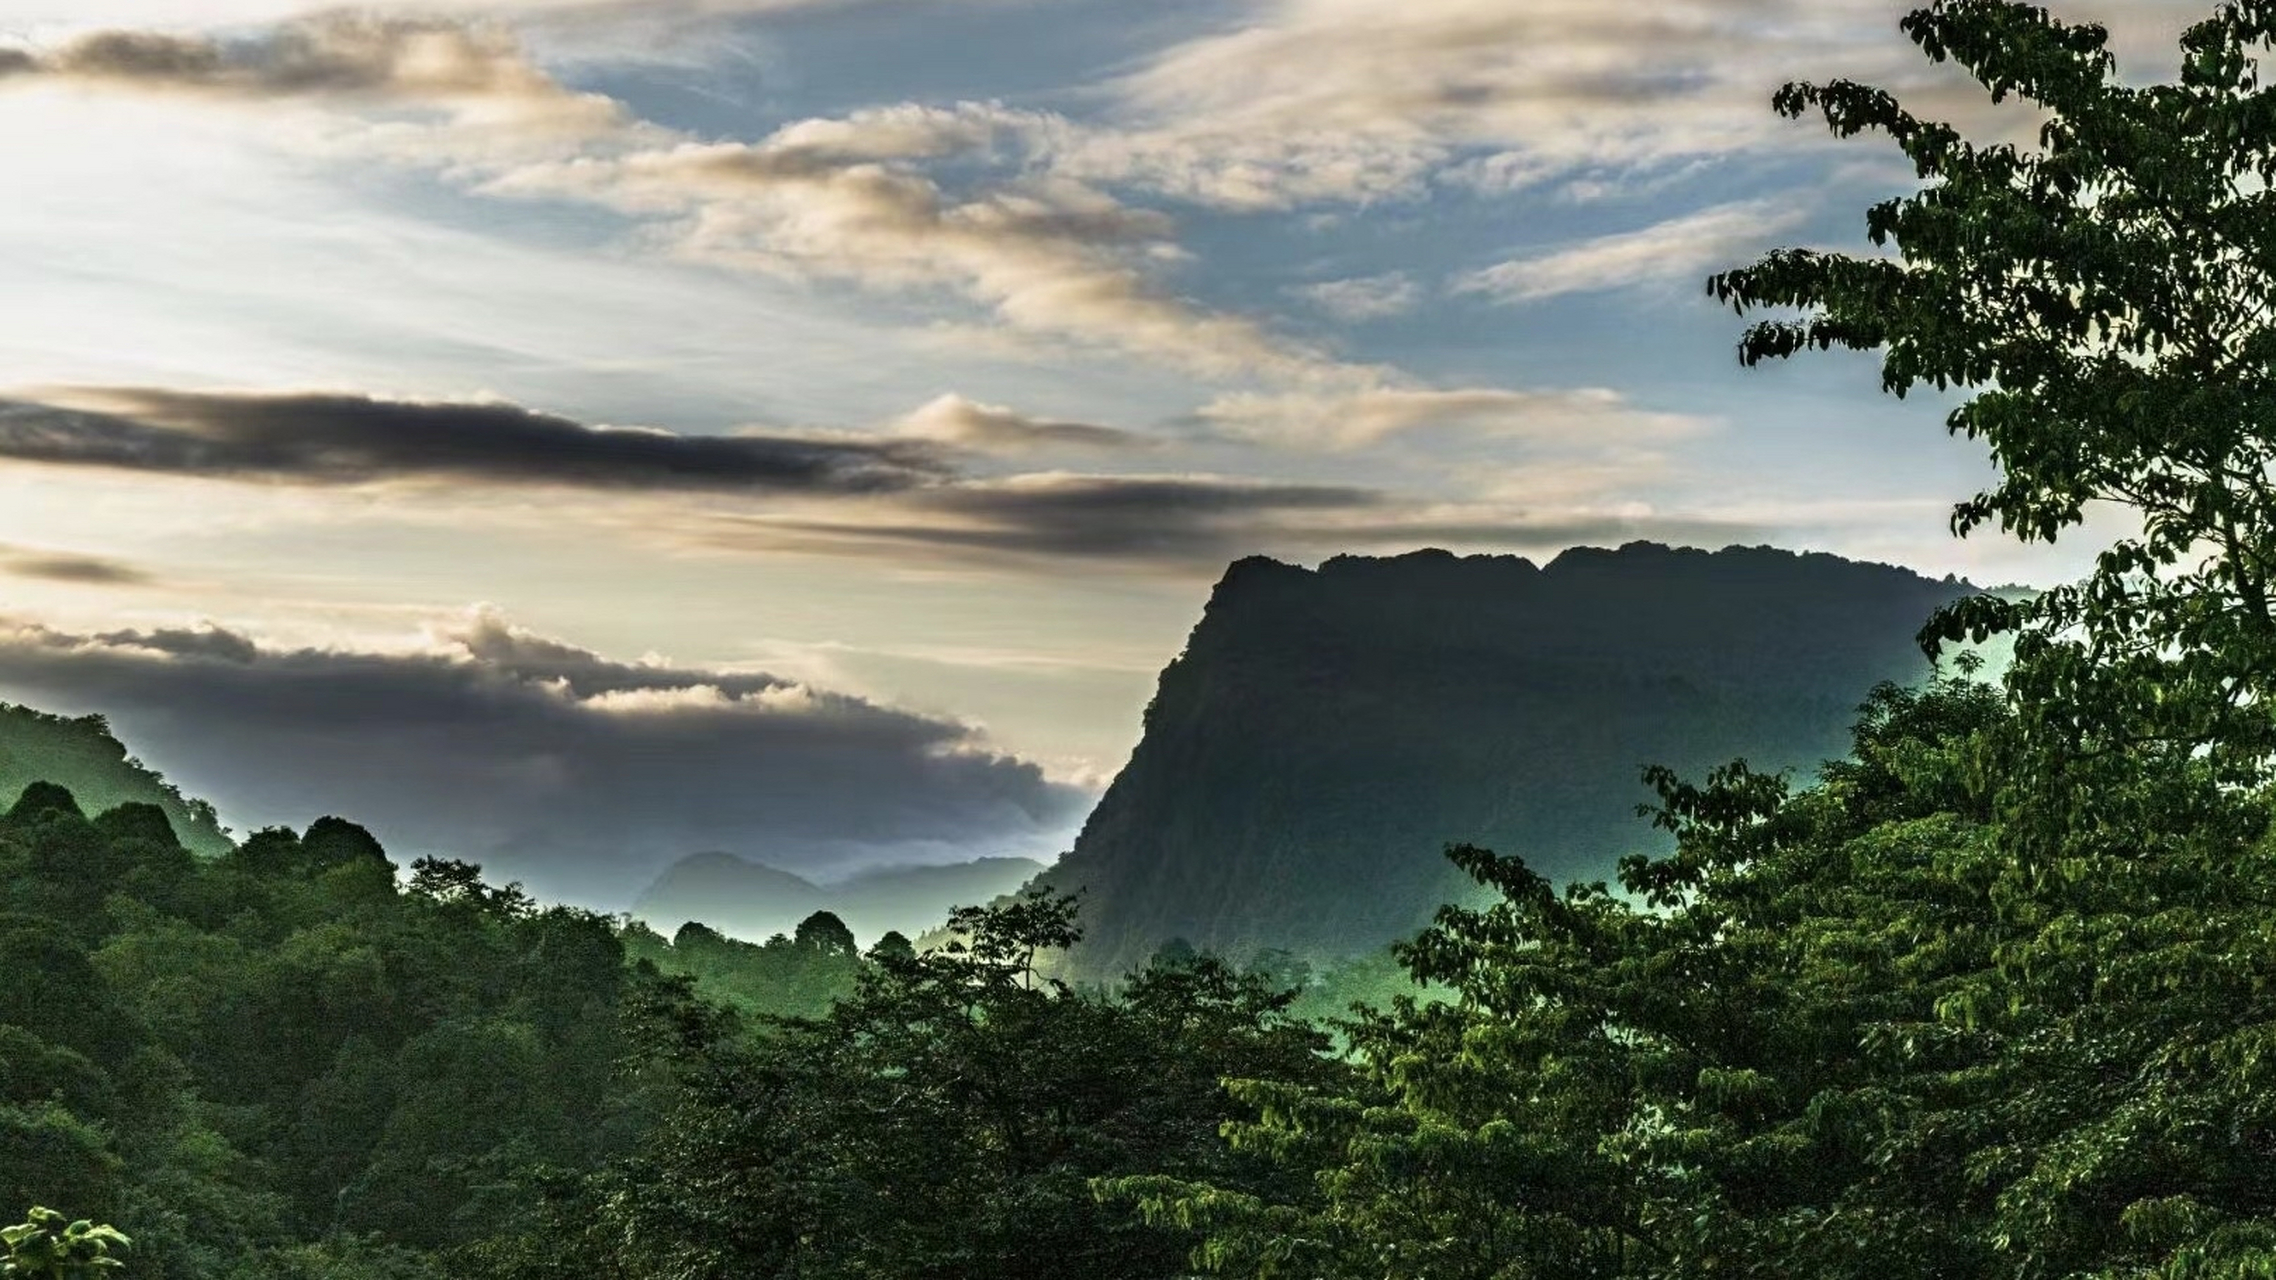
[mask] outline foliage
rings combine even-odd
[[[1234,1146],[1308,1173],[1307,1194],[1274,1200],[1191,1179],[1129,1179],[1113,1186],[1159,1220],[1208,1228],[1197,1262],[1216,1274],[1338,1277],[1687,1276],[1713,1272],[1808,1276],[2245,1274],[2276,1259],[2276,1124],[2265,1044],[2276,1004],[2276,857],[2265,824],[2207,830],[2185,804],[2167,813],[2186,855],[2076,866],[2074,878],[2052,885],[2000,851],[1985,764],[2011,720],[1995,691],[1949,678],[1921,693],[1884,687],[1864,709],[1854,756],[1805,793],[1736,765],[1698,787],[1661,775],[1658,817],[1678,834],[1677,852],[1623,867],[1624,897],[1590,885],[1557,892],[1517,860],[1459,847],[1452,856],[1502,898],[1487,909],[1452,907],[1402,954],[1413,975],[1453,986],[1455,1002],[1400,1005],[1351,1027],[1361,1086],[1326,1090],[1265,1078],[1234,1086],[1261,1118],[1231,1128]]]
[[[1287,998],[1211,959],[1136,975],[1117,1000],[1082,995],[1037,973],[1038,958],[1077,939],[1072,900],[1038,893],[952,916],[958,942],[920,955],[880,949],[851,996],[817,1019],[769,1019],[755,1036],[736,1037],[700,1005],[664,1006],[655,1014],[685,1092],[639,1157],[586,1184],[562,1203],[561,1232],[585,1252],[545,1260],[569,1273],[648,1277],[1160,1277],[1174,1273],[1193,1242],[1189,1232],[1151,1227],[1091,1194],[1091,1179],[1154,1170],[1213,1176],[1241,1185],[1277,1177],[1266,1165],[1225,1148],[1216,1134],[1227,1105],[1215,1084],[1220,1075],[1271,1073],[1318,1079],[1335,1068],[1318,1055],[1320,1036],[1281,1014]],[[554,1274],[529,1264],[520,1274]]]
[[[492,889],[466,864],[425,862],[407,887],[367,831],[331,817],[302,832],[264,830],[220,858],[197,858],[178,844],[163,809],[138,802],[88,818],[64,788],[35,782],[0,821],[0,971],[38,978],[0,985],[0,1196],[102,1215],[136,1237],[138,1273],[184,1277],[397,1274],[400,1259],[478,1237],[515,1212],[538,1165],[589,1167],[627,1148],[643,1124],[644,1095],[612,1075],[628,1046],[616,1011],[646,979],[628,965],[611,920],[561,908],[540,909],[516,888]]]
[[[2012,632],[2016,659],[2001,691],[1949,676],[1922,692],[1883,687],[1863,707],[1851,754],[1806,791],[1735,762],[1693,784],[1665,768],[1648,772],[1674,852],[1623,863],[1620,894],[1592,884],[1558,891],[1521,861],[1465,845],[1449,853],[1499,901],[1450,909],[1401,953],[1412,975],[1454,987],[1450,1004],[1401,1004],[1353,1029],[1362,1086],[1330,1091],[1264,1078],[1234,1087],[1261,1117],[1231,1128],[1234,1144],[1310,1174],[1305,1194],[1277,1200],[1169,1178],[1117,1183],[1154,1218],[1207,1228],[1196,1262],[1217,1274],[1396,1277],[1795,1275],[2236,1276],[2276,1272],[2276,840],[2271,839],[2276,507],[2270,506],[2276,122],[2252,56],[2276,36],[2276,5],[2228,4],[2185,36],[2182,82],[2137,88],[2116,83],[2102,32],[1998,0],[1949,0],[1912,13],[1903,27],[1932,59],[1956,61],[1997,99],[2018,94],[2045,113],[2038,150],[1971,142],[1860,84],[1789,85],[1775,105],[1790,116],[1815,108],[1838,135],[1878,129],[1897,141],[1928,185],[1867,215],[1881,258],[1785,250],[1710,283],[1741,310],[1798,308],[1750,328],[1740,352],[1748,363],[1830,345],[1880,350],[1886,390],[1962,389],[1950,428],[1991,445],[2000,483],[1955,510],[1957,533],[1988,525],[2047,541],[2105,501],[2140,518],[2081,582],[2020,601],[1981,597],[1946,608],[1923,634],[1929,643]]]
[[[849,932],[828,931],[815,920],[833,916],[821,911],[809,917],[804,941],[780,934],[756,944],[728,937],[707,925],[690,921],[667,940],[637,921],[627,921],[619,932],[628,955],[667,974],[693,977],[702,995],[751,1016],[818,1016],[851,991],[862,963]]]
[[[864,956],[829,912],[759,946],[690,924],[668,943],[643,927],[541,904],[457,861],[420,860],[404,885],[369,834],[337,820],[256,834],[219,859],[192,859],[155,802],[88,816],[67,790],[29,784],[0,821],[0,969],[41,980],[0,986],[0,1193],[120,1221],[159,1276],[420,1280],[445,1273],[517,1278],[1168,1277],[1187,1273],[1345,1280],[1744,1276],[2218,1277],[2276,1275],[2276,620],[2268,597],[2276,564],[2276,89],[2261,89],[2254,55],[2276,40],[2276,4],[2231,3],[2185,35],[2179,84],[2117,83],[2101,32],[2000,0],[1943,0],[1904,21],[1923,51],[2044,112],[2038,148],[1971,142],[1859,84],[1790,85],[1777,108],[1894,138],[1927,185],[1867,215],[1887,258],[1782,251],[1711,284],[1742,312],[1790,308],[1747,331],[1747,362],[1837,345],[1881,351],[1884,387],[1968,392],[1948,424],[1990,445],[2001,479],[1955,512],[1955,526],[2051,540],[2105,501],[2139,517],[2083,582],[2024,600],[1977,597],[1944,610],[1926,640],[2013,634],[2016,662],[1997,689],[1962,661],[1924,688],[1876,687],[1814,784],[1746,765],[1646,771],[1667,850],[1625,858],[1617,882],[1554,887],[1536,866],[1465,843],[1448,853],[1480,888],[1392,954],[1326,970],[1268,946],[1242,972],[1190,944],[1168,947],[1113,995],[1050,976],[1079,933],[1073,900],[1042,891],[955,913],[932,951],[890,934]],[[43,1210],[6,1234],[12,1274],[59,1275],[61,1252],[125,1242]],[[1291,1010],[1353,990],[1390,996],[1339,1023],[1345,1054]]]
[[[2089,577],[2018,602],[1981,596],[1946,609],[1928,634],[1934,640],[2016,631],[2017,736],[2030,749],[2010,780],[2008,846],[2022,856],[2049,857],[2093,828],[2076,796],[2122,796],[2145,766],[2190,774],[2199,756],[2214,787],[2256,782],[2276,750],[2268,699],[2276,683],[2276,403],[2276,190],[2276,121],[2256,58],[2276,34],[2276,4],[2226,3],[2184,35],[2177,83],[2121,84],[2101,27],[2057,22],[2043,10],[1998,0],[1951,0],[1911,13],[1903,28],[1930,58],[1959,65],[1997,101],[2014,96],[2044,115],[2036,148],[1968,141],[1952,126],[1915,117],[1885,91],[1845,81],[1788,84],[1774,105],[1789,117],[1815,111],[1838,136],[1881,132],[1900,148],[1925,185],[1867,211],[1867,234],[1889,257],[1784,250],[1710,280],[1710,291],[1742,312],[1797,309],[1752,325],[1739,348],[1746,364],[1832,346],[1880,350],[1883,389],[1899,395],[1923,386],[1968,392],[1946,419],[1951,432],[1985,442],[1999,468],[1998,483],[1954,508],[1956,534],[1993,525],[2026,541],[2053,541],[2098,503],[2120,507],[2139,527],[2102,550]]]
[[[63,717],[0,701],[0,805],[14,805],[27,787],[42,781],[68,791],[94,811],[109,811],[125,805],[146,805],[160,809],[184,846],[198,853],[216,856],[230,848],[229,836],[209,803],[184,796],[174,785],[130,755],[102,716]]]
[[[121,1254],[131,1249],[131,1239],[114,1228],[85,1220],[67,1221],[62,1213],[37,1205],[29,1210],[25,1222],[0,1229],[0,1245],[6,1252],[0,1259],[0,1277],[45,1278],[49,1280],[69,1280],[96,1275],[125,1265],[112,1251],[115,1247]]]

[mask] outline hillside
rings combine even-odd
[[[1311,571],[1258,557],[1234,563],[1217,587],[1183,654],[1162,672],[1139,745],[1047,882],[1083,891],[1087,940],[1072,962],[1078,977],[1117,976],[1173,937],[1240,958],[1268,946],[1319,957],[1354,953],[1412,932],[1467,885],[1440,856],[1448,842],[1470,842],[1521,855],[1551,879],[1608,878],[1619,855],[1662,843],[1636,814],[1642,766],[1664,762],[1692,776],[1731,758],[1806,770],[1844,750],[1855,707],[1877,681],[1919,679],[1927,669],[1912,637],[1935,606],[1972,588],[1894,567],[1758,547],[1704,552],[1637,543],[1615,550],[1573,549],[1543,567],[1513,556],[1459,558],[1436,550],[1389,558],[1338,557]]]
[[[754,942],[793,931],[798,922],[817,910],[838,914],[865,947],[890,930],[913,936],[941,922],[953,906],[983,904],[1012,890],[1044,869],[1042,864],[1020,857],[991,857],[963,863],[875,868],[826,887],[791,873],[725,853],[713,852],[687,856],[660,875],[634,902],[632,916],[670,935],[685,921],[697,921],[727,935]]]
[[[166,814],[184,848],[210,857],[226,853],[233,845],[208,804],[186,797],[157,773],[132,757],[100,716],[68,718],[9,703],[0,703],[0,810],[13,805],[28,784],[45,780],[66,787],[90,813],[99,813],[133,801],[158,805]]]

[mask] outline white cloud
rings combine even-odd
[[[895,425],[900,434],[987,452],[1016,453],[1058,448],[1119,450],[1145,446],[1146,439],[1126,430],[1089,423],[1041,419],[1004,406],[976,402],[954,393],[947,392],[899,419]]]
[[[1769,93],[1790,69],[1821,72],[1863,24],[1898,15],[1884,0],[1679,0],[1608,6],[1593,0],[1402,0],[1281,0],[1258,6],[1249,24],[1173,46],[1118,85],[1127,128],[1093,140],[1069,161],[1082,173],[1116,174],[1189,199],[1246,209],[1415,197],[1442,171],[1482,186],[1519,187],[1580,168],[1729,152],[1772,136],[1779,126],[1764,107]],[[1876,45],[1874,64],[1902,61],[1901,48],[1884,58]]]
[[[1547,254],[1508,260],[1460,276],[1451,284],[1455,292],[1484,294],[1504,303],[1522,303],[1569,294],[1703,277],[1714,266],[1728,264],[1772,247],[1772,238],[1801,222],[1807,211],[1797,200],[1781,201],[1752,201],[1716,206],[1636,230],[1593,238]]]
[[[1346,322],[1361,322],[1403,314],[1412,310],[1420,301],[1421,291],[1411,276],[1401,270],[1376,275],[1325,281],[1297,287],[1290,291],[1322,311]]]
[[[492,194],[584,199],[664,223],[677,250],[690,258],[747,270],[850,281],[877,289],[943,289],[987,308],[999,323],[1024,332],[1133,352],[1214,377],[1258,373],[1288,377],[1315,373],[1322,360],[1248,319],[1199,307],[1159,288],[1150,269],[1181,257],[1169,218],[1062,175],[1022,175],[960,195],[909,161],[995,145],[1006,125],[1000,109],[981,107],[950,113],[885,112],[791,124],[758,143],[688,144],[526,166],[501,174],[482,188]]]

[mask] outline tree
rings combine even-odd
[[[1454,988],[1450,1004],[1400,1004],[1349,1027],[1364,1087],[1327,1091],[1264,1077],[1235,1086],[1262,1118],[1230,1129],[1236,1144],[1313,1173],[1309,1195],[1277,1199],[1160,1178],[1121,1183],[1155,1219],[1206,1226],[1197,1264],[1225,1275],[1383,1277],[1796,1275],[2237,1276],[2276,1273],[2276,779],[2276,613],[2276,92],[2260,88],[2255,56],[2276,41],[2276,4],[2231,3],[2185,34],[2181,82],[2137,88],[2116,83],[2103,32],[2001,0],[1942,0],[1903,21],[1923,52],[2045,112],[2038,149],[1969,141],[1869,86],[1789,84],[1774,102],[1788,116],[1815,109],[1838,135],[1889,134],[1927,185],[1868,212],[1867,231],[1889,258],[1783,250],[1709,283],[1741,312],[1794,307],[1748,329],[1745,363],[1836,345],[1880,352],[1885,390],[1960,389],[1949,428],[1990,444],[2000,481],[1954,510],[1956,534],[1994,525],[2028,540],[2050,541],[2103,501],[2139,517],[2082,581],[2021,602],[1980,596],[1932,619],[1925,642],[2014,632],[2018,658],[2001,692],[1946,678],[1925,692],[1879,689],[1862,709],[1853,755],[1802,793],[1735,762],[1696,784],[1655,769],[1655,820],[1677,836],[1673,855],[1624,862],[1621,897],[1593,884],[1557,890],[1518,860],[1467,847],[1449,852],[1501,900],[1483,908],[1451,907],[1401,955],[1412,975]]]
[[[839,956],[852,956],[858,953],[856,941],[849,927],[835,914],[826,910],[818,910],[801,921],[796,927],[793,939],[797,946]]]
[[[2011,833],[2017,852],[2047,854],[2096,822],[2063,799],[2074,792],[2124,792],[2144,759],[2207,756],[2214,785],[2257,779],[2276,748],[2276,451],[2276,93],[2261,84],[2258,57],[2276,37],[2276,3],[2228,3],[2184,34],[2179,82],[2134,87],[2119,82],[2102,27],[2056,22],[2044,10],[1999,0],[1946,0],[1908,15],[1902,27],[1931,60],[1956,62],[1998,100],[2016,96],[2045,114],[2036,149],[1966,140],[1952,126],[1915,117],[1883,90],[1845,81],[1787,84],[1774,103],[1788,117],[1815,110],[1837,136],[1882,132],[1900,147],[1926,185],[1868,210],[1866,232],[1890,257],[1785,249],[1709,280],[1709,291],[1738,310],[1799,309],[1752,325],[1739,346],[1745,364],[1836,346],[1881,352],[1883,390],[1900,396],[1923,385],[1967,393],[1945,420],[1951,432],[1986,442],[1999,469],[1998,483],[1954,508],[1952,527],[1962,537],[1989,524],[2026,541],[2052,542],[2100,502],[2130,511],[2140,528],[2102,550],[2089,577],[2020,603],[1983,596],[1948,609],[1924,636],[1931,642],[2017,631],[2018,730],[2036,753],[2011,798],[2033,810]]]
[[[1251,1187],[1283,1177],[1265,1161],[1225,1149],[1217,1131],[1230,1106],[1216,1084],[1220,1076],[1274,1074],[1307,1080],[1335,1068],[1317,1055],[1322,1037],[1283,1016],[1288,997],[1213,960],[1137,978],[1120,1002],[1075,992],[1036,973],[1037,956],[1076,940],[1072,900],[1030,893],[1001,904],[955,912],[956,941],[922,954],[887,954],[865,967],[857,988],[817,1019],[767,1019],[750,1038],[723,1037],[716,1019],[668,1010],[658,1039],[686,1091],[640,1158],[589,1185],[577,1238],[579,1272],[641,1277],[1059,1277],[1150,1280],[1173,1274],[1195,1241],[1184,1228],[1144,1224],[1127,1205],[1099,1200],[1091,1180],[1158,1171]]]

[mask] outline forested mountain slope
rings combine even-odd
[[[181,844],[193,852],[216,857],[232,847],[209,804],[185,797],[161,776],[133,758],[100,716],[70,718],[0,701],[0,808],[13,805],[30,783],[45,780],[66,787],[95,813],[129,803],[153,804],[163,810]]]
[[[1891,566],[1758,547],[1704,552],[1636,542],[1616,550],[1572,549],[1542,567],[1516,556],[1466,557],[1431,550],[1392,558],[1335,557],[1313,571],[1255,557],[1230,566],[1181,656],[1164,670],[1138,746],[1047,883],[1083,892],[1089,940],[1072,961],[1082,977],[1117,975],[1174,937],[1239,958],[1267,946],[1318,956],[1359,952],[1420,928],[1440,903],[1467,891],[1440,852],[1451,841],[1517,852],[1550,878],[1608,878],[1619,855],[1665,843],[1636,816],[1642,766],[1659,762],[1691,774],[1742,755],[1759,768],[1808,768],[1843,751],[1859,697],[1879,680],[1917,681],[1928,670],[1913,637],[1933,608],[1973,588]]]

